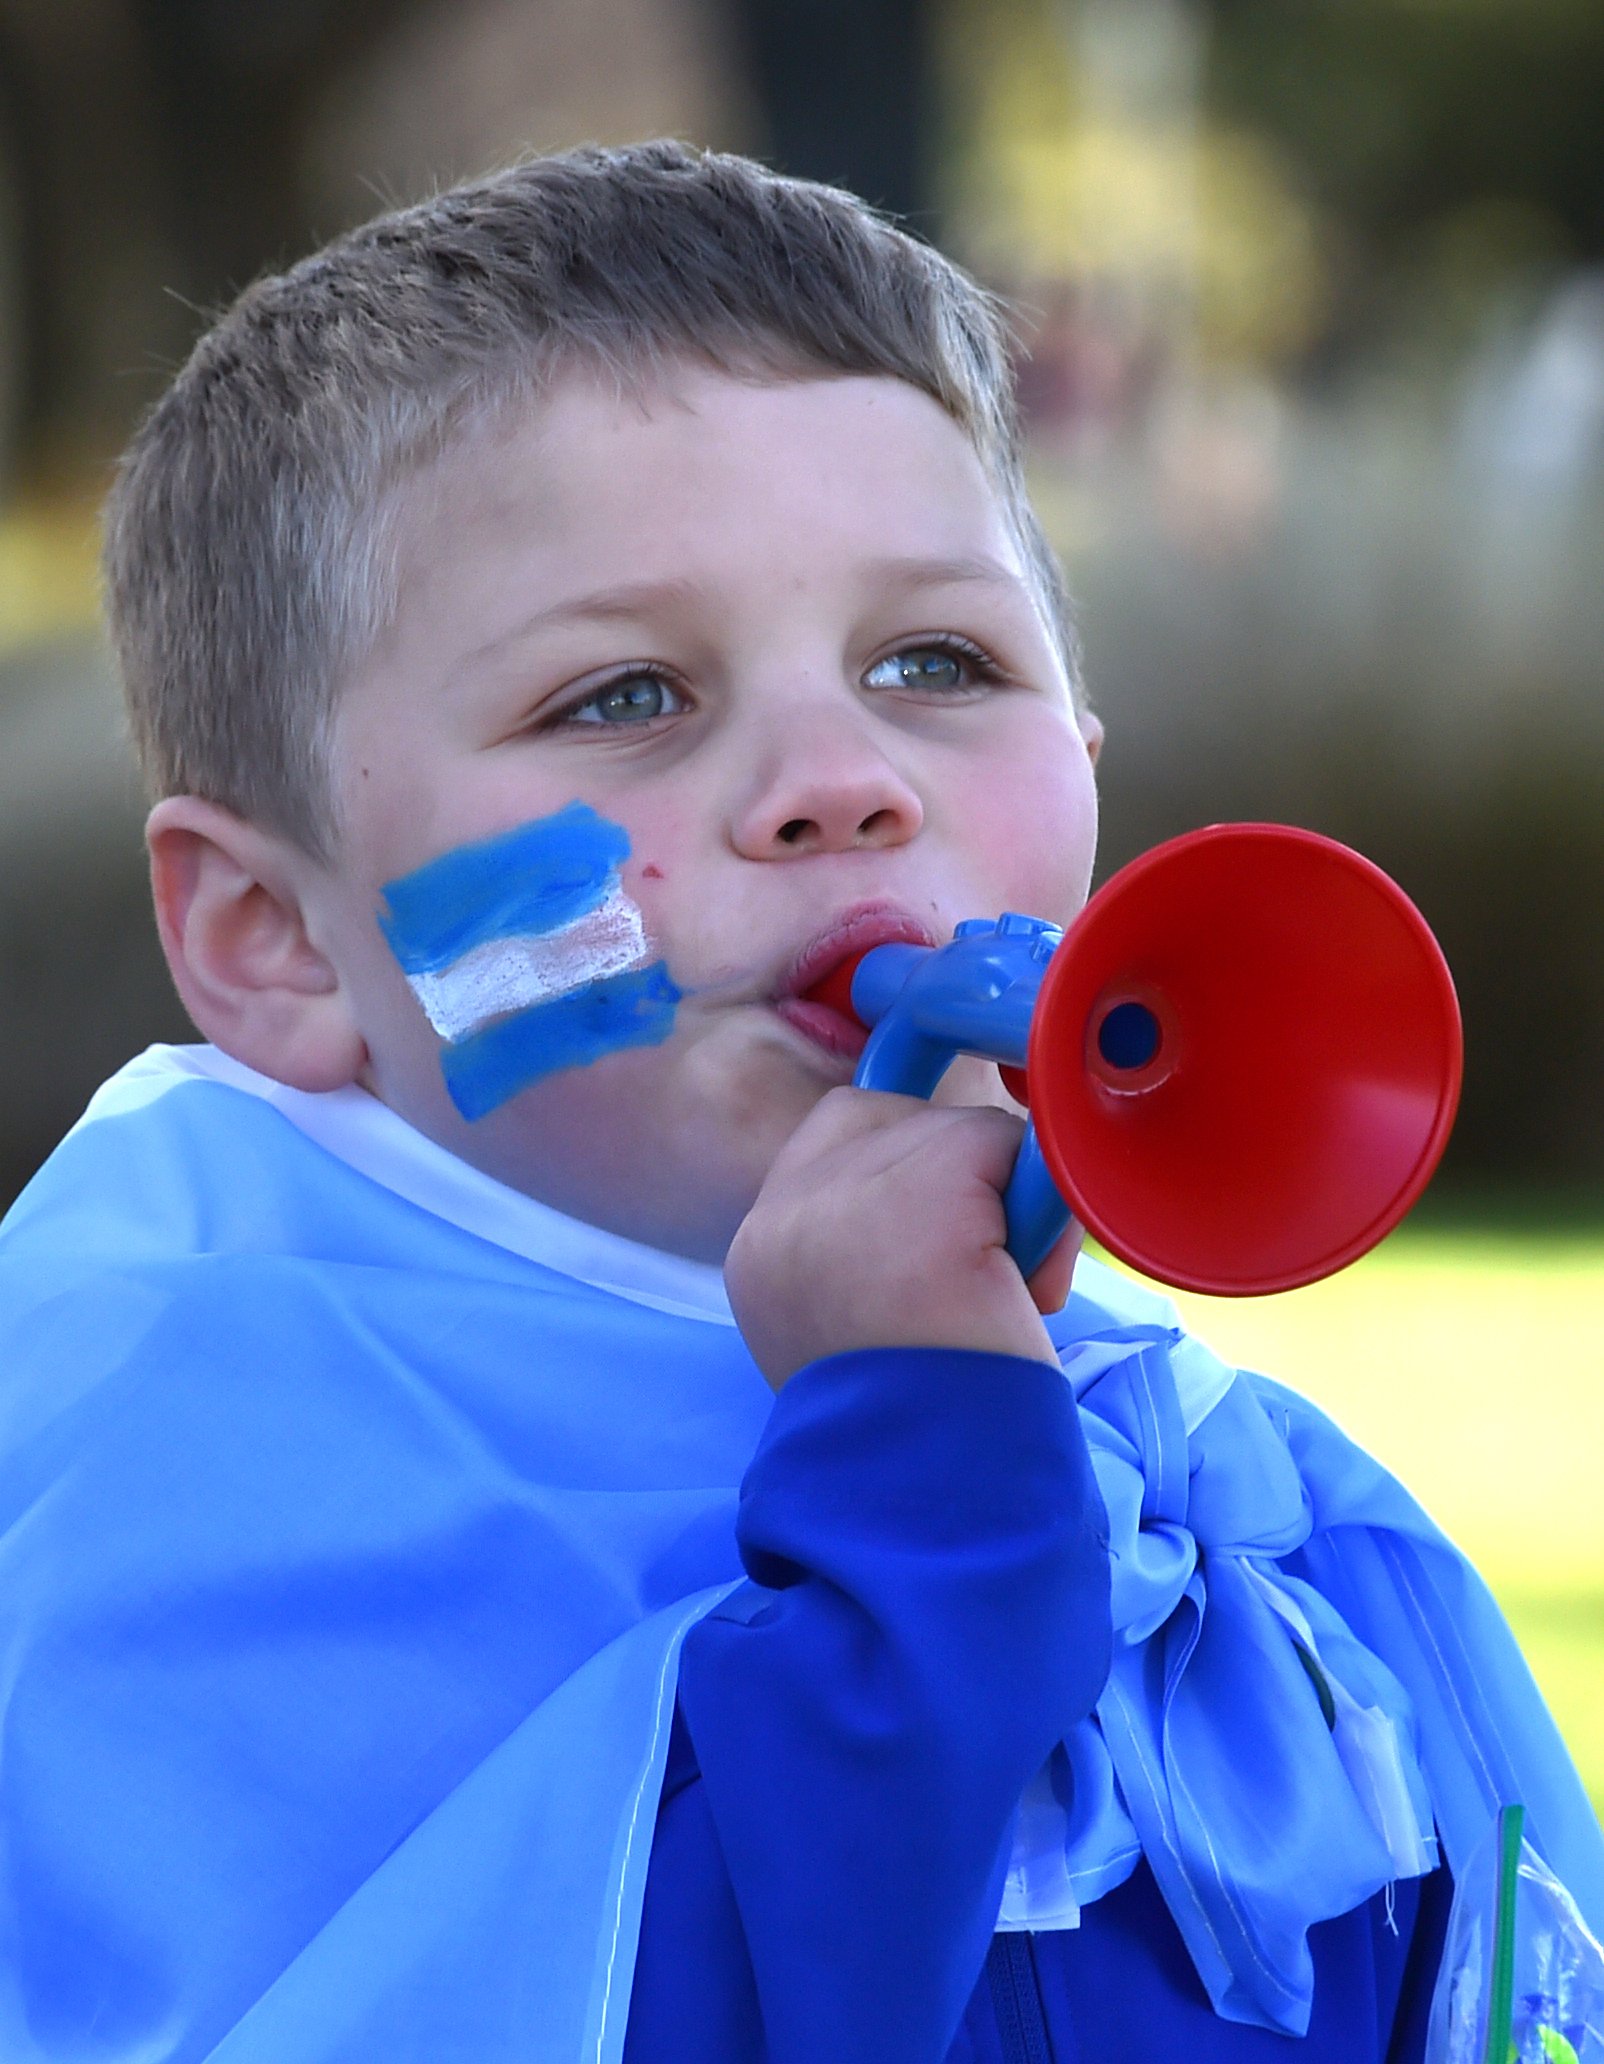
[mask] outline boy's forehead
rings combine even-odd
[[[449,558],[454,539],[535,557],[553,578],[586,580],[597,557],[691,575],[704,558],[711,574],[777,542],[800,554],[838,549],[871,559],[994,560],[1012,577],[1024,569],[1001,499],[966,433],[932,398],[907,383],[885,376],[757,377],[675,364],[627,383],[608,370],[578,366],[560,370],[543,390],[475,421],[403,495],[401,542],[415,572]]]

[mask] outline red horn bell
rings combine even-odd
[[[1344,846],[1308,831],[1273,825],[1220,825],[1174,839],[1131,862],[1093,898],[1049,963],[1031,1023],[1027,1068],[1030,1107],[1048,1169],[1077,1216],[1111,1252],[1143,1273],[1183,1289],[1226,1295],[1265,1294],[1314,1281],[1357,1259],[1401,1219],[1427,1184],[1453,1124],[1462,1074],[1461,1024],[1449,969],[1423,917],[1382,870]]]

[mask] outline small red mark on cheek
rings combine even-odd
[[[662,869],[653,863],[646,863],[641,870],[642,879],[660,880],[664,878]]]

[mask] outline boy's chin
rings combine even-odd
[[[768,1015],[753,1028],[751,1037],[725,1055],[711,1054],[709,1088],[724,1121],[740,1127],[781,1133],[774,1150],[831,1089],[852,1083],[856,1055],[815,1042],[774,1015]]]
[[[815,1047],[778,1022],[743,1014],[744,1024],[726,1020],[710,1037],[619,1056],[541,1084],[475,1126],[459,1127],[452,1143],[464,1158],[507,1184],[568,1214],[668,1252],[719,1264],[787,1141],[828,1093],[851,1082],[852,1058]],[[960,1057],[936,1093],[939,1101],[1010,1106],[991,1064]]]
[[[669,1059],[669,1048],[614,1055],[587,1068],[548,1078],[471,1123],[433,1098],[422,1129],[482,1173],[573,1217],[691,1259],[720,1263],[782,1146],[831,1088],[850,1080],[850,1063],[802,1051],[794,1039],[727,1036],[698,1043]]]

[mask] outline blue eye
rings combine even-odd
[[[687,705],[679,693],[658,674],[643,670],[616,677],[564,713],[564,721],[614,727],[648,723],[662,716],[680,713]]]
[[[995,670],[980,649],[954,643],[932,643],[906,647],[876,662],[863,677],[865,686],[876,689],[900,689],[904,691],[946,693],[974,688],[983,682],[995,678]]]

